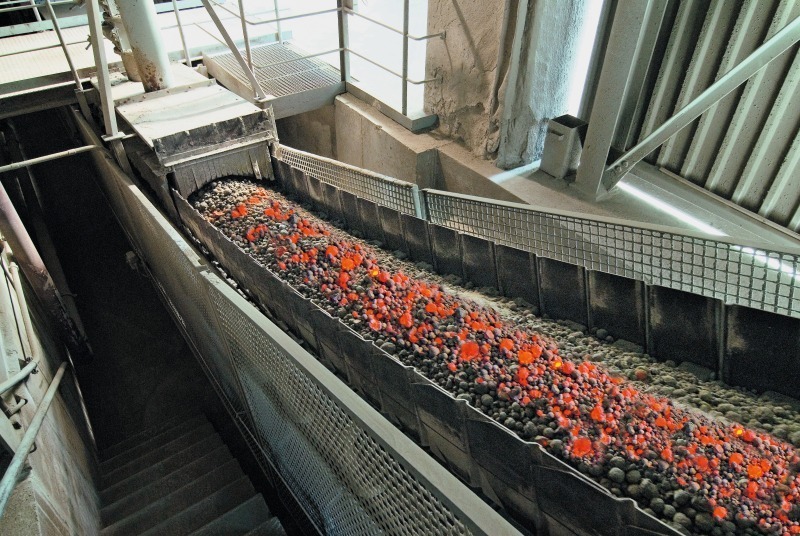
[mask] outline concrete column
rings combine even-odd
[[[566,113],[570,76],[579,47],[593,45],[579,41],[587,0],[576,0],[569,2],[557,0],[520,0],[517,13],[508,79],[505,91],[496,166],[507,169],[530,163],[541,157],[548,120]]]
[[[169,59],[161,38],[159,26],[156,19],[156,11],[152,0],[125,0],[116,3],[118,8],[138,67],[138,72],[146,92],[156,91],[170,87],[174,85]]]
[[[428,7],[428,33],[446,32],[446,39],[432,39],[427,43],[426,64],[426,78],[437,78],[425,86],[425,112],[437,114],[439,118],[438,132],[446,137],[457,141],[482,158],[493,159],[498,146],[497,127],[493,123],[497,117],[498,93],[508,70],[506,47],[506,28],[514,23],[509,22],[509,14],[516,14],[518,0],[506,0],[502,2],[483,2],[472,0],[430,0]]]

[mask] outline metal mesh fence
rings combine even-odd
[[[582,218],[574,215],[545,212],[522,204],[508,203],[444,192],[425,190],[424,197],[430,222],[549,258],[608,273],[722,300],[727,303],[740,305],[800,318],[800,256],[791,253],[772,251],[753,245],[738,244],[654,227],[639,227],[596,218]]]
[[[102,167],[100,175],[105,193],[123,227],[154,276],[156,284],[184,334],[201,358],[201,366],[213,377],[212,384],[239,425],[247,427],[249,442],[260,464],[277,473],[319,532],[330,534],[472,534],[496,513],[477,498],[464,500],[466,489],[443,488],[439,482],[447,472],[428,474],[407,454],[413,445],[342,384],[330,387],[337,379],[207,267],[203,260],[126,176]]]
[[[285,146],[277,146],[275,155],[278,159],[316,178],[321,181],[380,205],[388,207],[402,213],[421,217],[420,194],[417,185],[361,169],[333,160]]]

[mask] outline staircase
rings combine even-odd
[[[101,512],[104,536],[141,534],[146,535],[251,535],[280,536],[286,534],[278,519],[271,514],[262,496],[256,492],[248,478],[205,416],[200,413],[173,418],[154,429],[144,431],[113,446],[101,453]]]

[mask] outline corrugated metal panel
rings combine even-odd
[[[800,76],[800,54],[796,45],[788,50],[667,142],[647,159],[726,199],[794,230],[800,230],[800,181],[792,180],[800,170]],[[652,56],[658,63],[658,74],[640,124],[629,126],[624,141],[627,148],[633,145],[631,133],[637,132],[640,140],[747,56],[769,37],[800,15],[800,3],[796,0],[681,0],[674,18],[664,17],[660,30],[661,39],[668,35],[668,44],[661,57]],[[642,110],[627,110],[629,117],[639,117]]]

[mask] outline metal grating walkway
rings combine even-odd
[[[339,70],[319,58],[302,58],[307,55],[303,50],[287,43],[277,43],[252,48],[253,68],[256,78],[264,92],[269,96],[264,106],[272,104],[276,119],[315,109],[326,104],[332,103],[335,96],[346,91]],[[243,71],[231,52],[204,57],[204,62],[210,74],[227,87],[241,96],[250,100],[254,98],[253,92]]]

